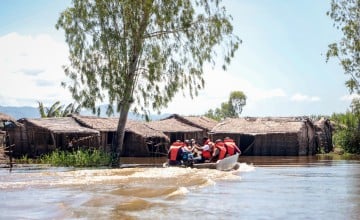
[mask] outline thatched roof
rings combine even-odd
[[[126,131],[130,131],[146,138],[149,137],[161,137],[166,139],[167,141],[168,139],[168,138],[162,131],[156,130],[149,126],[147,122],[136,121],[128,120],[126,124],[125,129]]]
[[[22,125],[21,124],[17,122],[17,120],[9,115],[0,112],[0,122],[11,122],[18,126]]]
[[[82,125],[95,130],[109,132],[107,131],[115,132],[117,129],[119,118],[110,118],[91,116],[82,116],[73,114],[72,117]]]
[[[99,131],[81,126],[80,124],[76,122],[74,118],[70,117],[57,117],[53,118],[48,118],[30,119],[24,118],[26,119],[20,119],[24,122],[32,124],[34,126],[48,130],[56,134],[59,133],[74,133],[93,134],[97,134],[100,132]]]
[[[326,127],[327,127],[332,130],[334,130],[334,126],[329,119],[323,118],[322,116],[322,118],[314,122],[314,124],[317,130],[324,130],[325,128]]]
[[[17,120],[12,117],[4,113],[1,113],[0,111],[0,121],[10,121],[14,122]]]
[[[182,122],[202,129],[210,131],[218,122],[210,118],[203,116],[182,116],[175,114],[174,114],[162,120],[173,118],[177,119]]]
[[[84,126],[100,131],[105,132],[116,132],[118,124],[119,118],[109,118],[92,116],[88,116],[72,115],[72,117],[76,119],[78,122]],[[127,122],[125,128],[126,131],[132,132],[144,137],[159,137],[168,138],[165,134],[146,125],[146,122],[138,121],[127,120]]]
[[[250,117],[242,118],[231,119],[229,118],[218,124],[210,131],[213,133],[227,133],[250,134],[255,134],[276,133],[290,133],[297,132],[307,123],[312,123],[307,118],[297,117],[266,117],[262,118]]]
[[[200,132],[203,130],[202,129],[186,124],[174,118],[167,118],[169,119],[165,119],[158,121],[152,121],[147,123],[148,126],[156,130],[164,132]]]

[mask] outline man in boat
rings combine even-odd
[[[203,140],[203,146],[199,147],[195,145],[195,147],[196,149],[201,151],[201,159],[197,162],[201,162],[201,163],[205,162],[209,162],[211,159],[214,146],[214,144],[208,137],[204,137]]]
[[[235,154],[236,153],[241,154],[241,151],[236,144],[234,140],[229,137],[225,137],[224,140],[224,144],[226,148],[227,152],[227,156],[231,156]]]
[[[168,152],[168,164],[171,165],[181,165],[182,163],[183,156],[184,150],[183,151],[184,143],[179,140],[178,140],[171,144],[169,151]]]
[[[215,142],[214,148],[211,159],[211,162],[215,162],[219,160],[221,160],[225,158],[226,154],[227,151],[224,143],[221,139],[217,139]]]

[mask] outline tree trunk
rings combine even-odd
[[[121,105],[119,121],[117,128],[116,142],[114,146],[111,147],[113,147],[112,152],[112,167],[119,167],[120,163],[120,157],[122,153],[123,147],[123,143],[125,132],[125,126],[127,121],[128,113],[130,108],[130,104],[129,103],[125,103],[122,107]]]

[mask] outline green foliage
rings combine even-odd
[[[344,114],[333,114],[331,118],[332,121],[335,122],[335,132],[333,136],[333,143],[337,146],[341,146],[345,152],[349,153],[353,153],[360,154],[360,116],[358,113],[360,109],[358,104],[360,100],[354,99],[352,103],[352,107],[351,111],[348,111]]]
[[[233,28],[230,22],[231,18],[218,0],[188,0],[178,1],[166,0],[162,1],[138,0],[129,1],[109,0],[92,1],[88,0],[74,0],[73,5],[60,14],[56,27],[64,29],[66,38],[70,51],[69,57],[71,65],[65,68],[65,72],[71,81],[62,83],[69,88],[75,100],[96,112],[95,101],[103,101],[108,96],[109,109],[115,104],[118,112],[124,104],[136,103],[133,110],[140,110],[146,113],[149,108],[159,110],[170,102],[178,90],[187,88],[190,96],[197,95],[199,89],[203,88],[204,82],[202,76],[204,63],[210,63],[215,64],[215,55],[222,55],[224,60],[223,67],[226,68],[241,42],[238,37],[232,34]]]
[[[334,26],[342,31],[343,35],[342,39],[339,42],[330,44],[326,55],[327,61],[332,57],[337,57],[343,69],[345,74],[349,75],[349,79],[344,83],[349,89],[351,93],[355,92],[359,94],[360,92],[359,84],[360,70],[360,0],[331,0],[331,9],[326,14],[332,18],[334,22]]]
[[[241,91],[233,91],[232,93],[231,91],[230,97],[228,103],[229,113],[229,117],[238,117],[242,112],[243,107],[246,105],[246,100],[247,98],[245,94]]]
[[[105,153],[99,150],[93,149],[95,150],[77,150],[72,152],[64,151],[60,151],[56,150],[49,154],[43,155],[40,159],[40,163],[49,164],[56,166],[69,166],[80,167],[103,166],[107,166],[110,164],[111,160],[110,154]]]
[[[41,118],[56,117],[65,117],[73,113],[78,113],[81,111],[81,107],[79,104],[77,107],[75,103],[72,103],[68,104],[64,109],[64,105],[62,105],[61,106],[60,101],[55,102],[50,108],[44,106],[42,102],[38,101],[38,107]]]
[[[246,104],[246,95],[241,91],[234,91],[230,93],[230,94],[228,102],[225,102],[221,103],[221,107],[214,110],[213,109],[209,109],[204,115],[205,116],[213,119],[219,121],[228,117],[233,118],[238,118],[241,113],[243,108]]]
[[[120,113],[116,148],[114,154],[120,155],[128,112],[131,108],[136,113],[140,112],[148,116],[151,109],[160,112],[160,109],[168,104],[179,90],[187,90],[191,97],[196,96],[199,90],[204,87],[203,66],[207,63],[214,65],[216,56],[222,56],[222,66],[225,70],[242,41],[233,34],[232,18],[227,13],[220,0],[183,0],[179,1],[167,0],[158,1],[146,0],[72,0],[73,5],[62,12],[55,27],[64,30],[66,41],[69,47],[69,54],[70,65],[64,68],[68,81],[62,82],[63,86],[69,89],[74,99],[84,107],[92,109],[93,113],[99,113],[100,109],[94,105],[99,102],[108,102],[107,114],[113,114],[115,105],[115,111]]]
[[[25,164],[31,164],[37,162],[33,159],[28,157],[28,155],[23,155],[21,158],[17,159],[16,158],[16,163]]]

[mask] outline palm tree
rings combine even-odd
[[[42,102],[38,101],[38,107],[41,118],[56,117],[65,117],[73,113],[78,113],[81,111],[81,107],[80,105],[76,106],[75,103],[68,104],[64,110],[63,111],[64,105],[60,105],[60,101],[55,102],[50,108],[44,106]]]

